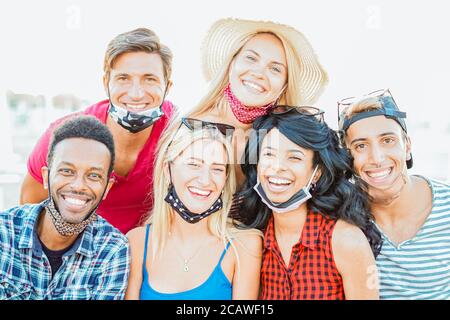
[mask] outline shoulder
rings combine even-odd
[[[109,101],[110,100],[106,99],[98,102],[86,108],[82,113],[82,114],[87,115],[91,115],[96,117],[100,119],[101,120],[106,116],[109,106]]]
[[[234,230],[232,233],[232,242],[240,254],[242,252],[248,253],[254,255],[260,255],[262,249],[263,239],[263,235],[260,230],[254,229],[250,229],[246,230]]]
[[[146,231],[146,226],[141,226],[143,227],[138,227],[131,230],[126,234],[126,236],[130,244],[130,246],[143,245]]]
[[[369,247],[370,248],[368,241],[366,237],[360,228],[356,226],[342,220],[338,220],[334,228],[332,238],[332,242],[334,251],[338,251],[344,253],[352,254],[352,252],[358,251],[365,250]]]
[[[93,226],[95,242],[100,243],[98,244],[103,245],[107,242],[110,247],[114,245],[118,247],[122,247],[124,246],[128,247],[128,241],[127,237],[123,234],[116,228],[113,226],[101,216],[97,216],[97,218],[94,223]]]

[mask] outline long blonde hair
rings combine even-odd
[[[220,68],[215,77],[211,80],[208,92],[203,97],[200,101],[187,115],[189,117],[194,117],[207,112],[218,106],[221,116],[226,110],[226,101],[223,96],[225,88],[229,82],[229,75],[231,64],[236,56],[250,39],[259,34],[271,34],[280,40],[283,46],[286,55],[287,65],[287,86],[280,98],[279,102],[284,104],[295,105],[301,105],[303,100],[301,94],[301,90],[300,86],[301,82],[298,76],[300,73],[300,58],[296,54],[290,43],[281,35],[276,34],[272,32],[259,32],[247,36],[234,47],[230,55]]]
[[[230,142],[214,128],[210,128],[198,130],[191,130],[182,124],[169,140],[167,140],[161,146],[156,159],[155,168],[161,168],[159,173],[154,175],[154,206],[150,217],[147,219],[146,224],[151,223],[152,227],[151,239],[154,248],[158,248],[154,252],[154,256],[162,252],[166,244],[173,218],[173,212],[170,206],[164,199],[168,191],[170,178],[167,174],[166,170],[161,169],[166,167],[194,142],[203,139],[214,140],[219,141],[223,145],[227,155],[226,183],[223,189],[222,196],[223,205],[222,209],[214,213],[208,217],[208,228],[211,233],[225,242],[230,241],[228,214],[232,203],[232,197],[236,190],[236,181],[234,167],[231,163],[232,148]]]

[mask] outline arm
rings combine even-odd
[[[39,139],[28,158],[27,165],[28,171],[22,183],[20,193],[20,204],[22,205],[26,203],[39,203],[48,197],[48,191],[43,188],[43,183],[41,169],[43,166],[47,166],[47,156],[50,140],[53,132],[53,128],[51,125]]]
[[[37,181],[28,173],[27,173],[22,183],[20,193],[20,205],[27,203],[39,203],[44,200],[48,197],[48,191],[44,189],[43,185]]]
[[[140,292],[142,284],[143,279],[142,274],[143,253],[144,247],[145,229],[144,227],[140,227],[132,230],[127,233],[127,236],[129,240],[131,253],[131,258],[130,275],[128,281],[128,285],[125,296],[125,300],[139,300],[140,296]]]
[[[379,295],[378,274],[374,257],[367,239],[361,230],[357,227],[343,221],[339,220],[334,229],[332,239],[333,256],[338,270],[343,279],[344,291],[347,300],[360,300],[379,299]]]
[[[111,258],[102,262],[104,267],[98,279],[97,285],[95,289],[95,293],[92,297],[93,300],[122,300],[124,297],[130,269],[130,255],[128,242],[120,247],[120,249],[112,254]]]
[[[262,238],[260,234],[244,232],[236,238],[233,242],[236,248],[238,254],[235,258],[235,270],[232,283],[233,287],[232,296],[233,300],[256,300],[259,294],[260,274],[262,255]],[[239,265],[237,260],[237,259],[239,259]]]

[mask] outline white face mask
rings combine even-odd
[[[261,199],[263,203],[267,205],[271,210],[277,213],[284,213],[292,211],[296,209],[305,202],[312,197],[311,193],[309,191],[312,181],[318,168],[318,164],[314,170],[312,175],[309,181],[306,186],[305,186],[291,197],[290,199],[283,203],[275,203],[270,200],[267,196],[258,178],[257,184],[253,187]]]

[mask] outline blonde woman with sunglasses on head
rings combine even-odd
[[[259,274],[261,262],[262,234],[255,230],[237,230],[227,215],[231,205],[231,199],[236,187],[234,166],[230,165],[231,153],[230,142],[212,125],[205,128],[193,128],[191,123],[184,118],[177,131],[173,133],[172,139],[166,141],[158,155],[158,161],[162,164],[160,173],[155,175],[154,188],[155,204],[151,217],[144,226],[128,232],[132,258],[131,270],[126,299],[149,299],[204,300],[257,299],[259,287]]]

